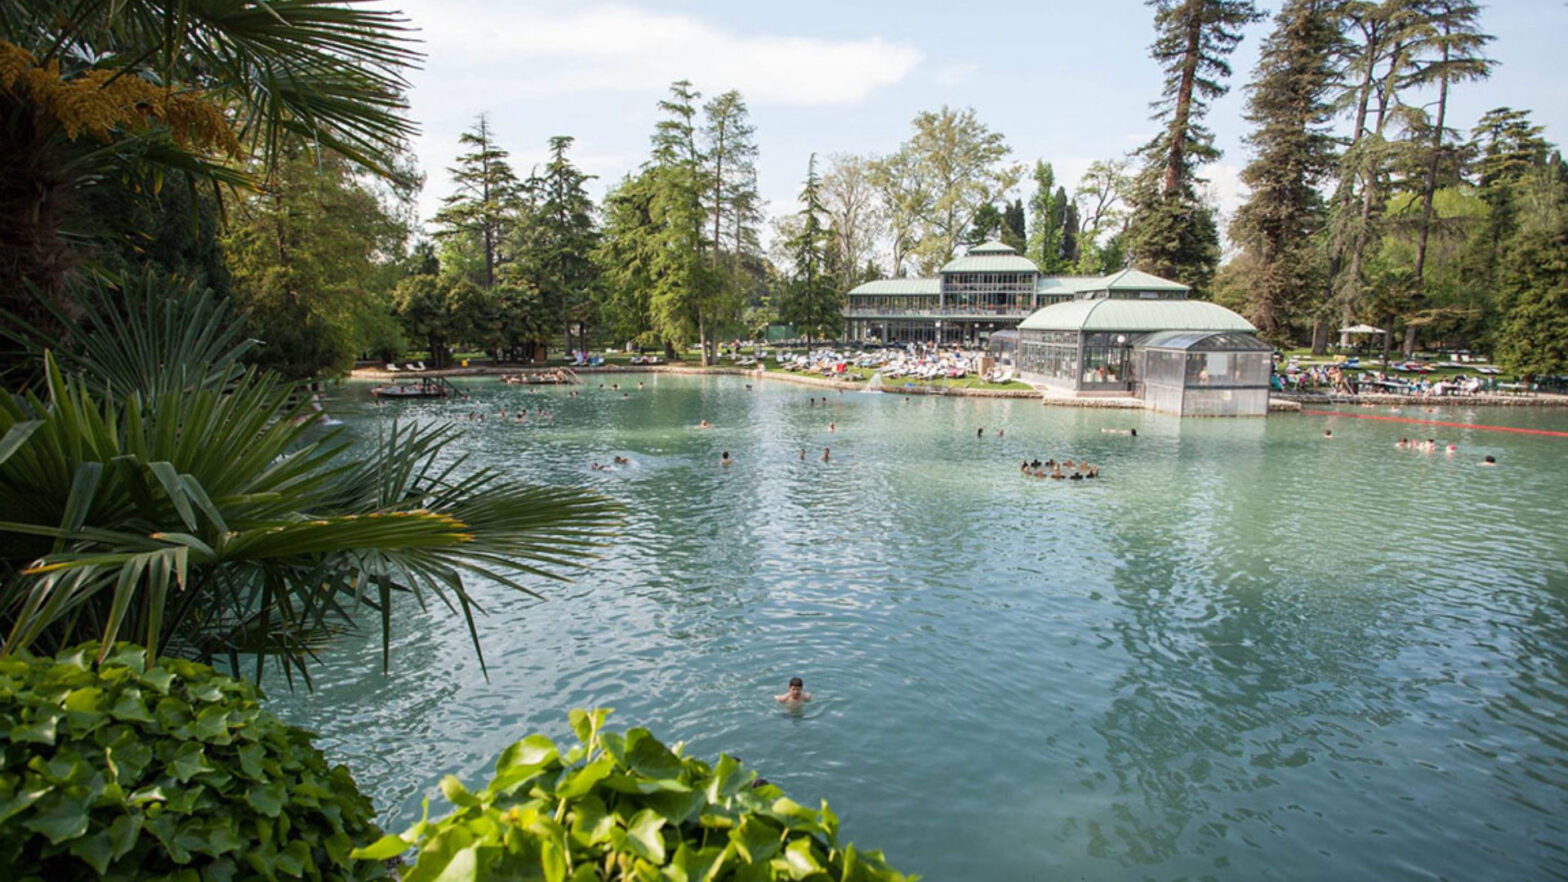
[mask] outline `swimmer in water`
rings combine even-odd
[[[728,450],[722,452],[721,456],[720,465],[726,467],[732,465],[732,461]]]
[[[830,450],[828,447],[824,447],[821,457],[821,461],[825,462],[830,461]]]
[[[705,419],[703,419],[698,426],[699,429],[709,429],[713,427],[711,423]]]
[[[799,460],[803,462],[806,458],[806,454],[807,452],[805,448],[802,448],[800,452]]]
[[[828,429],[829,433],[836,432],[836,425],[834,422],[830,422]]]
[[[774,696],[777,702],[788,705],[795,705],[812,700],[812,694],[803,690],[803,680],[799,677],[793,677],[789,680],[786,693]]]
[[[1487,455],[1479,465],[1483,467],[1493,467],[1497,465],[1495,457],[1491,455]]]
[[[619,455],[613,457],[614,463],[620,465],[630,465],[630,459]]]
[[[1326,428],[1322,436],[1326,440],[1333,440],[1333,435],[1332,430]]]

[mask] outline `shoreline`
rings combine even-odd
[[[610,365],[564,368],[578,375],[648,373],[740,376],[846,391],[867,391],[891,394],[1002,399],[1039,399],[1043,406],[1137,410],[1146,409],[1140,399],[1121,397],[1070,397],[1050,394],[1038,387],[1026,390],[892,385],[885,382],[874,388],[867,382],[850,382],[811,375],[717,365],[707,366],[680,363],[651,365]],[[1541,393],[1514,395],[1487,393],[1464,396],[1428,396],[1376,393],[1353,395],[1318,393],[1274,393],[1270,395],[1269,413],[1299,412],[1304,405],[1379,405],[1513,407],[1568,407],[1568,395]],[[380,368],[354,368],[346,379],[385,382],[411,381],[426,378],[498,377],[504,374],[549,373],[563,366],[511,366],[483,365],[420,371],[390,371]]]

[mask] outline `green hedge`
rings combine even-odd
[[[440,786],[457,811],[438,821],[421,820],[401,835],[389,835],[355,855],[382,860],[416,848],[416,862],[403,875],[404,882],[541,879],[545,882],[620,880],[707,882],[714,880],[858,880],[862,882],[898,882],[907,878],[888,867],[880,852],[863,852],[838,840],[838,820],[825,802],[816,810],[798,804],[726,755],[713,765],[670,750],[645,729],[635,727],[622,735],[601,730],[608,711],[572,711],[569,719],[580,743],[563,753],[549,738],[535,734],[505,749],[497,761],[495,776],[483,790],[474,793],[449,775]]]
[[[119,643],[100,665],[93,665],[96,646],[79,648],[52,659],[21,655],[0,660],[0,864],[14,880],[119,879],[169,879],[184,882],[294,878],[318,880],[370,879],[386,875],[381,863],[351,859],[353,848],[376,840],[381,831],[370,822],[375,812],[345,767],[329,767],[307,732],[287,725],[260,708],[257,688],[192,662],[165,658],[149,669],[142,649]]]

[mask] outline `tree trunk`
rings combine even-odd
[[[1168,200],[1177,194],[1183,184],[1185,144],[1201,47],[1202,19],[1193,8],[1200,0],[1189,0],[1187,25],[1188,31],[1176,104],[1169,129],[1170,142],[1163,186],[1163,197]]]
[[[1424,270],[1433,211],[1433,205],[1442,148],[1443,131],[1446,118],[1446,105],[1449,88],[1448,63],[1450,59],[1450,48],[1445,41],[1443,52],[1444,73],[1440,78],[1440,89],[1432,152],[1427,164],[1427,172],[1422,195],[1422,217],[1419,233],[1415,266],[1416,288],[1416,306],[1421,306],[1425,302]],[[1406,332],[1403,352],[1408,356],[1414,354],[1415,342],[1415,326],[1408,326]],[[1449,30],[1445,25],[1445,37]]]

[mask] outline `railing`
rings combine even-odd
[[[926,310],[920,309],[867,308],[850,308],[843,311],[846,318],[873,318],[930,317],[935,318],[958,317],[990,317],[1023,318],[1033,313],[1035,309],[1030,307],[1010,308],[952,307]]]

